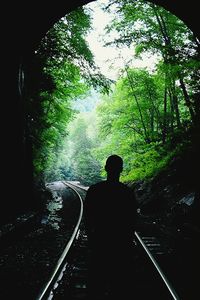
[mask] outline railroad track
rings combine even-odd
[[[54,300],[62,299],[75,300],[79,299],[83,300],[87,300],[87,286],[88,264],[88,258],[89,256],[87,244],[87,237],[82,219],[83,209],[83,200],[80,194],[80,191],[83,195],[87,190],[85,187],[67,182],[65,182],[66,185],[74,190],[81,203],[81,207],[78,219],[74,231],[70,240],[67,244],[55,268],[48,281],[38,296],[37,300],[53,299]],[[164,251],[158,239],[154,236],[150,236],[144,235],[140,232],[135,232],[133,243],[136,251],[134,251],[135,269],[135,274],[133,284],[134,294],[138,300],[150,299],[159,300],[179,300],[179,297],[159,265],[158,258],[164,255]],[[105,295],[105,300],[108,299]]]
[[[39,212],[30,212],[21,216],[20,216],[8,224],[6,224],[0,227],[0,252],[7,247],[13,245],[18,241],[23,239],[25,235],[26,235],[30,232],[39,227],[41,219],[41,213]]]

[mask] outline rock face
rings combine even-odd
[[[174,220],[176,219],[184,223],[191,223],[200,226],[200,222],[198,216],[198,212],[200,209],[200,188],[198,185],[198,179],[195,171],[196,157],[193,152],[193,150],[189,150],[180,157],[174,158],[169,165],[156,176],[146,181],[141,181],[133,183],[129,183],[129,186],[134,189],[138,202],[141,214],[148,216],[148,215],[155,216],[166,216]]]

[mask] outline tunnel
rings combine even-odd
[[[93,1],[85,0],[62,1],[60,0],[55,2],[27,1],[28,2],[18,1],[15,5],[9,1],[5,2],[1,12],[2,16],[1,20],[2,24],[1,47],[1,105],[4,105],[1,109],[2,114],[1,118],[2,122],[1,129],[1,149],[3,149],[1,157],[2,162],[1,177],[1,186],[3,190],[1,200],[1,214],[0,212],[1,223],[30,206],[33,201],[32,196],[32,172],[31,151],[28,147],[24,135],[26,125],[24,117],[24,113],[26,104],[22,96],[22,90],[26,82],[26,65],[31,61],[35,50],[46,32],[64,15],[80,6],[81,6]],[[151,1],[156,4],[162,6],[178,17],[200,38],[200,30],[198,21],[199,17],[199,11],[198,2],[194,0],[189,1],[157,0]]]

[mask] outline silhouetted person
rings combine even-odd
[[[110,295],[109,299],[121,299],[125,300],[129,297],[131,290],[134,285],[134,279],[132,274],[133,270],[132,262],[134,255],[134,247],[133,243],[136,217],[136,203],[133,191],[124,184],[118,180],[123,169],[123,162],[122,158],[116,155],[112,155],[107,158],[105,168],[107,175],[107,180],[91,185],[87,192],[84,204],[84,211],[85,225],[88,238],[90,253],[89,278],[88,289],[92,299],[105,299],[100,297],[94,297],[98,294],[104,294],[106,290],[110,290]]]

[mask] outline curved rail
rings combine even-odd
[[[48,281],[40,294],[37,299],[38,300],[42,300],[47,299],[47,297],[51,291],[51,290],[57,279],[62,269],[65,262],[66,257],[74,241],[74,240],[78,233],[78,231],[82,217],[83,213],[83,202],[81,197],[77,191],[69,184],[65,182],[63,182],[64,184],[68,186],[78,195],[81,205],[79,217],[76,225],[72,235],[64,250],[57,263]]]
[[[63,181],[64,184],[69,184],[67,185],[73,186],[82,190],[87,191],[89,187],[88,186],[84,186],[80,184],[75,181],[76,182],[72,181]]]
[[[67,254],[73,243],[74,239],[78,236],[79,232],[79,228],[83,213],[83,201],[80,195],[76,189],[74,188],[79,188],[85,191],[87,191],[88,187],[84,187],[70,182],[63,181],[63,185],[64,184],[68,186],[78,195],[81,205],[80,213],[79,216],[78,221],[72,235],[70,240],[66,246],[59,260],[58,261],[53,273],[52,274],[50,278],[37,300],[42,300],[47,299],[47,296],[50,295],[52,289],[58,279],[64,268],[64,263],[66,262],[66,258]],[[137,239],[142,247],[145,251],[151,261],[158,272],[169,292],[174,300],[180,300],[179,296],[176,293],[176,292],[164,274],[157,262],[152,255],[148,248],[145,244],[137,231],[135,231],[134,234]]]
[[[180,300],[180,299],[176,292],[172,286],[169,281],[166,277],[158,264],[150,252],[137,231],[134,232],[135,236],[145,251],[155,267],[158,272],[160,276],[164,282],[170,293],[174,300]],[[82,189],[85,191],[87,191],[88,187],[83,187],[74,183],[72,183],[72,186]]]

